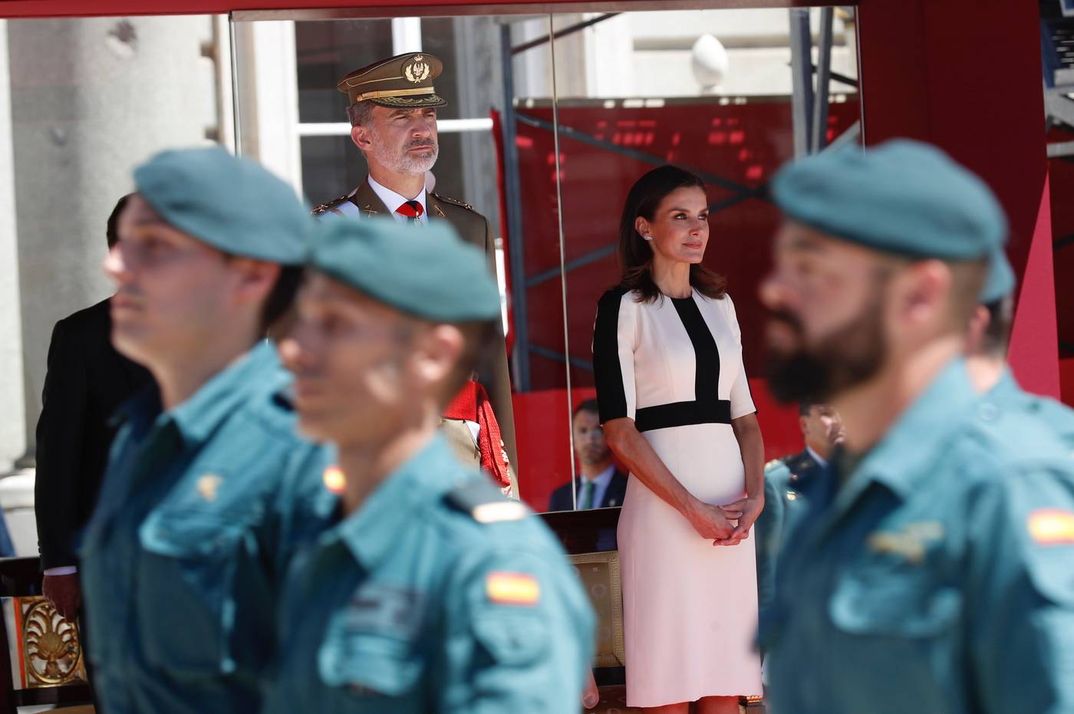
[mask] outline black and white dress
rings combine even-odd
[[[731,298],[711,299],[695,291],[690,298],[661,298],[649,303],[637,302],[635,293],[618,290],[606,292],[599,302],[594,334],[593,359],[601,422],[628,416],[679,482],[697,498],[718,506],[745,496],[744,467],[730,420],[755,412],[743,364],[740,330]],[[630,476],[618,528],[623,594],[628,706],[652,707],[709,696],[761,695],[760,661],[753,647],[758,615],[754,534],[735,547],[716,546],[699,535],[678,511]]]

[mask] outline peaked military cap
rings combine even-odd
[[[1011,294],[1015,287],[1016,281],[1014,273],[1006,256],[1005,251],[1001,248],[993,253],[990,259],[987,277],[978,297],[978,303],[988,305],[998,302]]]
[[[802,159],[782,169],[772,182],[772,197],[787,217],[828,234],[884,252],[919,258],[938,258],[957,261],[986,258],[1002,247],[1008,226],[1002,209],[985,183],[932,145],[904,139],[890,141],[872,148],[833,149]]]
[[[489,272],[484,254],[476,248],[461,241],[451,226],[444,221],[432,222],[419,228],[399,223],[389,218],[371,218],[358,221],[330,215],[314,228],[309,263],[315,269],[396,310],[430,321],[456,323],[497,319],[500,315],[499,291],[495,281]]]
[[[444,107],[448,102],[435,93],[433,82],[443,72],[443,62],[430,53],[405,53],[367,65],[346,75],[337,85],[338,90],[347,95],[349,106],[365,100],[382,106],[396,108]]]
[[[312,221],[305,206],[288,184],[253,161],[236,157],[219,147],[162,151],[134,170],[135,189],[169,225],[227,253],[284,264],[300,265],[304,260]]]

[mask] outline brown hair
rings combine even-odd
[[[653,221],[656,210],[667,195],[680,188],[696,187],[704,191],[704,184],[699,177],[683,169],[668,164],[649,171],[639,178],[630,189],[623,208],[619,228],[619,255],[622,272],[619,289],[638,292],[641,302],[651,302],[663,296],[652,278],[653,251],[650,244],[636,230],[635,223],[638,216]],[[722,299],[726,291],[726,281],[724,277],[698,264],[691,264],[689,277],[691,286],[707,297],[715,299]]]

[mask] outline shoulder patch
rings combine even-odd
[[[443,202],[463,208],[467,210],[476,212],[472,205],[464,202],[463,201],[442,195],[435,192],[431,192],[431,195],[438,200]]]
[[[339,197],[318,205],[311,210],[311,214],[315,216],[319,216],[329,212],[334,213],[341,213],[336,209],[339,205],[349,200],[349,194],[344,195]]]
[[[505,498],[501,491],[486,477],[482,476],[467,481],[451,490],[444,497],[454,507],[469,514],[478,523],[490,523],[521,520],[528,515],[529,509],[520,502]]]

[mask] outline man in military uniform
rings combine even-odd
[[[782,170],[772,184],[772,194],[787,218],[776,236],[774,269],[761,286],[762,301],[773,311],[767,329],[770,388],[782,400],[830,402],[847,424],[847,440],[831,465],[831,476],[803,488],[805,513],[795,518],[780,555],[776,598],[762,624],[761,642],[768,648],[769,696],[775,714],[1068,712],[1074,710],[1074,465],[1063,442],[1018,409],[1002,409],[977,396],[962,358],[965,334],[992,255],[1001,248],[1007,230],[1002,211],[985,185],[932,146],[897,140],[871,149],[824,152]]]
[[[278,676],[267,699],[269,712],[440,713],[577,712],[585,673],[593,653],[594,616],[578,580],[553,536],[520,502],[508,500],[480,472],[457,461],[437,426],[443,407],[470,374],[484,340],[494,335],[499,312],[498,292],[479,251],[460,242],[445,223],[416,233],[381,218],[358,222],[332,218],[318,226],[311,253],[311,275],[300,292],[294,334],[280,344],[282,357],[295,376],[294,395],[302,432],[337,448],[340,475],[338,496],[325,495],[321,510],[329,523],[315,544],[296,560],[285,592]]]
[[[788,520],[795,510],[803,490],[815,479],[824,478],[828,464],[834,450],[846,438],[840,415],[828,404],[801,402],[799,406],[799,423],[805,447],[801,452],[770,461],[765,467],[765,507],[756,523],[759,601],[762,610],[770,603],[774,592],[775,574],[780,544],[787,527]]]
[[[462,239],[484,252],[491,275],[496,275],[494,239],[487,219],[467,204],[427,190],[427,177],[438,157],[437,108],[448,104],[433,87],[443,68],[441,60],[430,53],[409,53],[379,61],[350,73],[339,82],[338,89],[347,96],[352,141],[362,153],[370,170],[366,180],[350,193],[314,208],[314,214],[334,213],[352,217],[389,216],[402,223],[419,225],[447,221]],[[480,462],[496,476],[510,481],[513,494],[518,495],[513,469],[503,469],[501,452],[505,447],[510,464],[516,463],[514,423],[510,379],[502,330],[498,330],[498,337],[490,342],[477,367],[478,382],[487,392],[494,419],[480,419],[482,395],[461,396],[446,407],[444,431],[453,446],[466,462]]]
[[[94,514],[86,530],[80,561],[96,689],[107,714],[256,712],[261,704],[258,678],[274,652],[276,590],[289,554],[283,535],[300,527],[297,508],[322,490],[323,452],[295,434],[293,410],[277,393],[289,382],[272,344],[262,339],[268,325],[289,307],[300,273],[312,220],[290,187],[258,166],[215,148],[163,152],[134,171],[136,193],[129,201],[131,228],[110,251],[104,268],[117,288],[111,302],[112,340],[119,351],[149,368],[160,388],[140,394],[121,408],[123,417]]]

